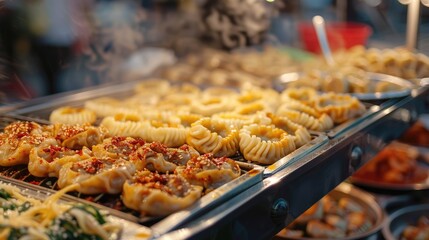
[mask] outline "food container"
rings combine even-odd
[[[367,217],[372,223],[371,227],[364,232],[354,235],[339,238],[342,239],[361,239],[366,238],[375,237],[382,227],[385,220],[385,214],[381,207],[376,200],[372,195],[364,191],[358,189],[347,183],[342,183],[336,188],[327,195],[336,201],[342,198],[346,199],[346,198],[358,204],[363,210]],[[288,236],[282,231],[276,235],[276,239],[329,239],[333,238],[322,238],[300,237]]]
[[[415,225],[419,218],[423,216],[429,217],[429,204],[423,204],[419,205],[413,205],[399,209],[390,215],[388,220],[382,230],[383,236],[387,240],[401,239],[403,232],[407,226]],[[427,234],[425,240],[428,236]]]
[[[400,192],[405,192],[419,190],[425,190],[429,189],[429,165],[426,161],[427,151],[426,153],[421,149],[407,144],[396,142],[394,142],[384,149],[364,166],[354,175],[350,177],[350,181],[354,184],[370,189],[383,191]]]
[[[411,82],[401,78],[389,75],[378,73],[372,73],[368,72],[367,74],[371,84],[385,83],[389,84],[393,84],[399,87],[400,89],[394,91],[380,92],[358,93],[347,93],[363,101],[374,101],[387,100],[391,99],[400,98],[410,95],[412,89],[417,86],[411,83]],[[289,73],[286,73],[273,80],[273,88],[279,91],[283,91],[289,84],[298,80],[300,76],[300,72],[293,72]]]
[[[346,22],[332,22],[326,24],[326,29],[328,41],[330,46],[333,51],[341,49],[347,49],[357,45],[365,45],[369,37],[372,33],[372,29],[368,25],[360,23]],[[300,36],[303,43],[304,48],[309,51],[315,53],[321,53],[321,51],[319,43],[314,27],[312,23],[303,22],[298,24],[298,31]]]

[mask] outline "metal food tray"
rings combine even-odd
[[[79,107],[84,105],[85,101],[102,97],[111,97],[121,99],[128,97],[135,93],[134,89],[137,82],[133,81],[118,85],[114,85],[103,87],[94,88],[83,90],[80,92],[76,93],[52,95],[38,100],[38,104],[33,105],[20,108],[9,112],[9,114],[25,116],[30,117],[35,119],[48,120],[51,112],[57,108],[65,106]]]
[[[142,226],[131,221],[121,218],[119,214],[113,210],[100,205],[85,201],[81,199],[67,195],[63,195],[59,201],[62,203],[76,203],[89,204],[96,207],[102,211],[108,213],[107,220],[112,223],[117,223],[123,226],[122,231],[118,234],[117,239],[148,239],[152,234],[150,228]],[[49,196],[55,193],[55,191],[38,186],[30,184],[13,179],[7,178],[0,176],[0,183],[9,184],[20,189],[23,195],[43,201],[45,199]]]
[[[109,97],[122,98],[129,96],[133,91],[135,83],[129,83],[118,89],[115,89],[111,87],[100,89],[95,92],[98,94],[93,94],[93,91],[83,92],[81,93],[79,98],[75,96],[66,96],[57,101],[51,101],[38,105],[27,108],[21,109],[12,113],[15,117],[23,116],[42,120],[43,121],[47,121],[51,112],[56,108],[64,105],[73,106],[83,106],[85,101],[93,98],[108,95]],[[273,164],[268,166],[261,166],[266,168],[264,172],[264,176],[272,175],[305,155],[326,143],[328,139],[324,133],[313,132],[311,141],[303,146],[302,146]],[[351,127],[351,124],[341,127],[343,130],[347,127]],[[246,161],[239,157],[237,160],[241,162]]]
[[[368,189],[375,191],[383,192],[398,193],[402,193],[412,191],[425,191],[429,190],[429,160],[422,156],[429,153],[429,149],[424,147],[417,147],[413,145],[407,143],[403,143],[399,142],[394,144],[401,144],[403,148],[415,148],[418,152],[419,155],[416,160],[416,165],[414,166],[414,170],[413,174],[419,174],[426,177],[419,179],[421,181],[403,182],[396,183],[394,182],[386,182],[369,178],[350,176],[349,181],[355,185]]]
[[[68,193],[81,201],[93,204],[98,207],[102,207],[107,209],[115,216],[139,223],[146,226],[151,226],[155,233],[160,235],[172,230],[177,227],[210,210],[216,206],[221,204],[241,192],[255,184],[262,181],[264,168],[253,164],[240,165],[242,172],[241,176],[233,180],[210,192],[202,197],[190,207],[184,210],[172,214],[166,217],[141,217],[138,212],[127,208],[123,205],[119,194],[114,195],[108,194],[86,195],[75,192]],[[26,165],[19,165],[11,167],[0,167],[0,175],[16,182],[20,182],[23,186],[28,186],[43,187],[43,189],[48,189],[55,190],[57,186],[56,182],[57,178],[52,177],[42,178],[33,176],[29,173]],[[27,117],[13,116],[4,116],[0,115],[0,131],[7,125],[15,121],[34,121],[46,125],[46,121],[41,121]]]
[[[110,86],[98,89],[90,89],[76,94],[64,95],[59,98],[55,98],[50,101],[46,101],[40,104],[17,110],[11,113],[20,116],[26,116],[44,120],[48,120],[51,112],[55,109],[64,105],[73,106],[84,106],[85,101],[99,97],[106,96],[121,99],[128,97],[133,94],[136,82],[129,82],[119,86]],[[336,126],[332,129],[325,132],[312,132],[312,140],[308,143],[269,166],[265,166],[264,176],[266,177],[271,175],[288,166],[310,152],[323,145],[328,142],[326,135],[331,138],[334,138],[346,132],[363,121],[370,118],[370,117],[386,107],[393,105],[398,99],[393,99],[387,101],[380,105],[374,105],[369,103],[365,103],[368,110],[365,114],[356,119],[354,119],[340,125]],[[241,157],[239,161],[243,161]]]
[[[36,105],[26,107],[10,112],[11,115],[24,116],[42,120],[48,120],[51,113],[55,109],[66,105],[78,107],[84,105],[85,101],[101,97],[109,97],[123,99],[130,96],[135,93],[134,91],[135,85],[139,82],[127,82],[127,83],[120,85],[107,86],[102,88],[85,90],[79,93],[57,96],[59,97],[52,96],[52,98],[47,98]],[[384,108],[392,105],[398,101],[398,98],[385,101],[379,105],[375,105],[370,103],[366,103],[367,111],[365,114],[356,119],[351,120],[345,123],[341,124],[326,132],[315,132],[318,134],[326,133],[330,138],[336,137],[351,128],[370,117]]]
[[[419,87],[411,82],[401,78],[395,76],[384,74],[379,73],[367,72],[367,76],[370,80],[370,84],[374,84],[380,82],[384,82],[394,84],[402,88],[402,89],[394,91],[383,92],[361,93],[348,93],[353,96],[354,96],[360,100],[367,101],[371,101],[386,100],[396,98],[401,98],[410,95],[412,89]],[[272,83],[274,89],[281,91],[285,89],[289,83],[297,81],[302,73],[296,72],[289,72],[291,73],[286,73],[274,79]]]
[[[377,234],[383,226],[386,220],[386,216],[382,208],[375,197],[370,193],[359,189],[347,183],[344,182],[339,185],[333,190],[326,195],[337,201],[342,198],[346,198],[352,200],[362,208],[362,212],[366,214],[365,219],[370,220],[372,224],[368,229],[359,233],[351,235],[347,235],[341,238],[343,240],[371,239]],[[281,232],[275,236],[273,240],[281,240],[285,239],[292,240],[311,240],[313,239],[324,240],[331,239],[327,237],[314,238],[307,236],[289,236]]]
[[[373,81],[381,81],[397,83],[399,85],[408,87],[406,89],[401,91],[380,93],[350,94],[350,95],[354,96],[363,102],[367,109],[367,111],[361,116],[355,119],[350,120],[344,123],[340,124],[329,130],[325,133],[329,136],[327,137],[333,138],[337,137],[362,122],[368,119],[372,116],[377,113],[382,109],[392,106],[402,98],[407,96],[411,94],[413,88],[418,87],[410,82],[400,78],[388,75],[376,73],[370,73],[373,78]],[[285,73],[278,78],[273,80],[273,88],[278,91],[282,91],[286,87],[288,83],[293,82],[297,80],[299,76],[299,72],[293,72],[289,73]]]

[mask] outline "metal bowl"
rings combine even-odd
[[[404,97],[410,95],[412,89],[416,87],[413,83],[404,79],[397,77],[389,75],[377,73],[367,72],[368,77],[372,83],[382,82],[386,82],[391,83],[403,88],[402,90],[384,92],[364,93],[349,93],[353,96],[361,100],[369,101],[380,100],[386,100],[396,98]],[[301,74],[302,73],[296,72],[292,72],[283,74],[273,81],[273,88],[280,91],[284,90],[290,83],[298,80]]]
[[[423,204],[421,205],[414,205],[403,208],[396,211],[389,217],[389,219],[385,225],[382,230],[383,235],[386,240],[401,239],[401,235],[404,229],[409,225],[414,225],[419,217],[424,215],[429,216],[429,204]]]
[[[412,183],[392,183],[384,182],[368,179],[359,178],[351,176],[349,179],[353,184],[367,188],[383,190],[402,191],[426,190],[429,190],[429,173],[426,178],[420,182]],[[424,163],[418,162],[417,169],[417,171],[425,172],[429,172],[429,165],[428,165]]]
[[[385,220],[385,214],[382,208],[376,200],[374,196],[364,191],[358,189],[349,184],[345,183],[341,183],[341,184],[328,194],[331,198],[338,199],[343,197],[347,197],[355,201],[361,206],[363,207],[365,212],[366,212],[373,223],[372,227],[367,231],[363,233],[346,237],[347,238],[340,238],[345,240],[364,239],[377,239],[377,234],[382,227]],[[309,240],[320,239],[318,240],[326,239],[316,238],[310,238],[306,237],[300,238],[287,237],[287,238],[277,235],[276,238],[279,239]]]

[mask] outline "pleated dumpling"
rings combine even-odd
[[[142,94],[151,95],[156,94],[161,96],[165,95],[169,92],[171,87],[169,81],[168,81],[164,79],[144,79],[146,80],[142,81],[136,85],[135,90],[138,93]]]
[[[194,100],[191,104],[191,112],[197,114],[199,114],[205,116],[211,116],[217,113],[233,110],[236,106],[236,104],[233,100],[232,98],[224,97],[222,97],[212,96],[201,99],[194,99]]]
[[[349,95],[332,93],[328,93],[320,96],[315,99],[315,109],[320,112],[328,115],[332,118],[334,122],[338,124],[355,118],[360,116],[364,113],[366,109],[364,105],[356,98]]]
[[[104,127],[100,127],[92,126],[88,124],[79,125],[57,124],[45,126],[45,130],[52,136],[59,141],[62,146],[72,149],[77,150],[82,149],[83,146],[90,148],[94,145],[101,143],[105,138],[109,136],[108,131]]]
[[[119,113],[131,113],[135,111],[127,107],[120,101],[116,99],[108,97],[102,97],[95,99],[86,101],[84,105],[84,108],[89,110],[95,112],[98,117],[101,117],[112,116]]]
[[[93,145],[92,149],[94,156],[99,158],[108,157],[116,159],[121,158],[127,160],[129,160],[130,155],[135,152],[139,148],[145,145],[146,142],[140,138],[125,137],[119,136],[115,136],[110,138],[105,139],[101,144]]]
[[[281,94],[281,100],[283,103],[292,100],[298,101],[303,103],[307,105],[311,105],[312,102],[314,97],[317,96],[317,92],[314,88],[306,87],[301,87],[299,88],[288,88],[284,90]]]
[[[307,105],[302,102],[296,100],[290,99],[289,100],[284,102],[278,109],[278,112],[280,112],[284,109],[286,109],[293,110],[305,113],[316,118],[319,118],[322,114],[316,110],[314,108]],[[312,100],[316,98],[316,96],[314,96],[313,95]]]
[[[164,216],[178,211],[188,207],[198,200],[202,194],[203,187],[192,185],[181,176],[172,174],[160,174],[145,170],[143,171],[137,171],[133,178],[125,182],[123,186],[122,200],[124,205],[139,212],[144,215],[146,214],[154,216]]]
[[[120,113],[113,116],[105,117],[100,124],[100,125],[104,127],[108,130],[110,134],[115,136],[134,137],[140,137],[147,140],[149,134],[147,131],[149,124],[143,121],[143,119],[136,114],[124,114]]]
[[[333,72],[329,74],[322,80],[322,87],[321,85],[322,90],[326,92],[345,93],[349,92],[350,87],[349,83],[345,74],[341,72]]]
[[[238,129],[240,129],[242,126],[247,125],[254,123],[253,120],[253,116],[245,115],[240,114],[236,112],[226,112],[222,113],[216,114],[212,116],[212,119],[218,119],[226,122],[228,125]]]
[[[208,118],[203,118],[198,121],[192,124],[187,137],[187,143],[201,153],[213,153],[216,157],[227,156],[231,156],[237,153],[238,149],[238,140],[239,142],[238,130],[232,126],[227,124],[229,123],[220,119]]]
[[[91,124],[95,123],[97,118],[95,113],[91,110],[83,108],[70,107],[66,106],[67,107],[62,107],[58,108],[51,112],[49,119],[51,123],[56,123],[69,124],[73,125],[76,124],[84,124],[88,123]]]
[[[148,140],[154,142],[160,142],[170,147],[178,147],[186,143],[186,137],[188,132],[188,128],[183,127],[180,123],[174,123],[164,122],[152,120],[150,121],[150,125],[147,129],[149,135]]]
[[[308,114],[308,113],[296,110],[290,109],[287,107],[282,108],[283,104],[277,111],[277,115],[284,117],[286,117],[295,123],[300,125],[310,130],[319,131],[325,131],[331,129],[334,125],[334,123],[330,116],[326,114],[322,114],[318,117]]]
[[[271,126],[252,124],[253,125],[244,126],[240,131],[240,139],[239,146],[242,154],[246,160],[263,164],[271,164],[285,156],[296,149],[294,137],[290,135],[286,132],[278,128]]]
[[[86,194],[97,194],[102,193],[117,194],[121,192],[124,182],[132,177],[136,170],[134,164],[123,159],[101,158],[93,157],[86,160],[73,163],[71,162],[66,164],[60,169],[58,181],[58,186],[61,188],[76,184],[77,186],[76,190],[81,193]]]
[[[90,158],[92,154],[91,150],[85,147],[80,150],[73,150],[66,147],[61,146],[54,138],[49,138],[44,140],[40,145],[31,149],[29,158],[28,169],[31,174],[38,177],[58,177],[60,169],[66,164],[72,162],[76,162],[84,160]]]
[[[240,176],[241,172],[239,165],[232,159],[225,157],[216,158],[212,153],[208,153],[197,157],[194,157],[187,162],[186,166],[182,167],[178,167],[176,170],[177,173],[182,176],[186,179],[192,184],[202,186],[209,191],[214,189]]]
[[[289,120],[288,118],[284,117],[277,116],[271,113],[268,113],[267,116],[272,120],[272,124],[276,127],[281,129],[294,136],[294,140],[295,142],[296,148],[298,148],[302,146],[311,141],[311,136],[308,130],[304,127]]]
[[[173,172],[177,166],[186,165],[187,161],[195,156],[199,156],[199,154],[196,150],[191,147],[187,145],[183,145],[178,148],[169,148],[165,145],[161,143],[157,142],[152,142],[140,147],[134,152],[130,156],[130,161],[135,165],[137,170],[142,170],[147,169],[153,171],[165,173],[166,172]]]
[[[42,143],[46,138],[50,137],[49,134],[43,131],[43,127],[38,124],[34,122],[23,122],[19,121],[10,124],[4,128],[4,132],[0,133],[0,166],[11,166],[28,163],[29,159],[29,154],[32,148]]]

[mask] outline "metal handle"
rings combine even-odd
[[[331,67],[335,64],[327,38],[326,34],[324,18],[318,15],[314,16],[312,21],[317,35],[322,52],[327,62]]]

